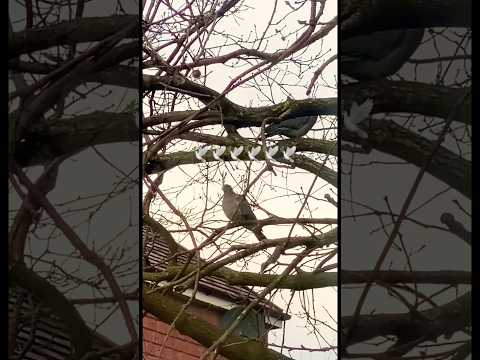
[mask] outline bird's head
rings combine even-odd
[[[226,184],[224,184],[222,188],[225,194],[226,193],[233,193],[233,189],[230,185]]]

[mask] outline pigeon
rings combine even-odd
[[[265,133],[266,137],[270,137],[276,135],[283,135],[292,138],[296,138],[304,136],[313,127],[317,120],[317,114],[312,116],[305,116],[286,119],[278,123],[271,124],[265,128]]]
[[[396,73],[409,59],[421,43],[424,33],[424,28],[420,29],[398,29],[376,32],[370,34],[355,36],[342,41],[340,46],[341,50],[341,73],[360,81],[384,78]]]
[[[227,218],[234,222],[251,221],[257,220],[256,216],[245,198],[241,195],[235,193],[230,185],[226,184],[223,187],[224,194],[222,203],[222,207],[225,214]],[[262,241],[266,239],[265,235],[262,233],[261,229],[256,228],[255,224],[248,224],[243,227],[252,231],[259,241]]]

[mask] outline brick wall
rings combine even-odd
[[[186,336],[181,335],[177,330],[172,330],[169,337],[166,342],[163,351],[161,351],[164,340],[170,326],[150,316],[145,316],[143,324],[144,350],[144,360],[193,360],[199,358],[204,348],[192,339]]]
[[[151,315],[147,314],[143,319],[143,332],[144,360],[197,360],[206,349],[194,340],[181,334],[177,330],[172,329],[163,349],[161,351],[164,340],[169,329],[170,325],[162,322]],[[220,320],[221,314],[218,310],[210,309],[193,304],[188,310],[207,321],[213,325],[218,326]],[[217,360],[227,360],[226,358],[218,356]]]

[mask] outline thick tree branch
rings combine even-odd
[[[86,325],[76,309],[57,289],[24,265],[23,263],[17,262],[9,271],[9,282],[13,282],[26,289],[57,315],[65,326],[73,346],[74,359],[80,359],[91,350],[92,342],[91,331]]]
[[[27,92],[24,96],[31,94],[40,87],[44,87],[41,92],[34,96],[30,96],[24,103],[19,114],[16,124],[15,137],[21,139],[26,136],[33,122],[42,117],[44,113],[61,99],[68,95],[69,92],[86,77],[110,65],[113,59],[118,55],[116,45],[123,40],[136,27],[134,22],[127,27],[109,36],[96,44],[87,51],[67,62],[49,75],[44,77],[29,87]],[[91,58],[95,59],[91,61],[86,61]]]
[[[139,85],[138,78],[138,68],[127,66],[117,66],[119,67],[114,67],[92,74],[85,79],[85,83],[89,82],[122,87],[125,88],[138,89]]]
[[[94,83],[102,83],[100,84],[119,86],[129,88],[138,88],[138,68],[128,66],[118,65],[92,74],[81,80],[85,83],[91,82]],[[44,63],[38,63],[22,61],[9,62],[9,68],[17,72],[23,72],[33,74],[48,74],[56,69],[58,66]]]
[[[32,166],[47,163],[56,157],[68,154],[74,154],[90,146],[119,142],[132,142],[139,141],[139,136],[138,129],[135,123],[135,112],[116,113],[104,112],[94,112],[90,114],[76,116],[72,118],[60,120],[51,125],[36,125],[32,127],[30,137],[24,142],[20,144],[16,151],[16,160],[22,166]]]
[[[216,340],[222,336],[223,332],[209,323],[188,311],[182,312],[183,301],[170,295],[161,295],[157,293],[151,293],[144,287],[143,301],[144,309],[149,313],[155,316],[160,320],[166,323],[172,323],[175,319],[175,328],[181,333],[192,338],[207,348],[214,344]],[[263,360],[291,360],[290,358],[267,348],[260,341],[251,340],[233,335],[229,335],[225,341],[219,348],[219,353],[232,360],[262,359]]]
[[[260,126],[265,118],[270,117],[278,117],[282,115],[287,118],[310,115],[337,115],[337,98],[304,99],[300,100],[287,100],[281,103],[269,106],[253,108],[241,106],[229,100],[223,96],[219,101],[224,118],[233,123],[238,127],[255,126]],[[206,103],[220,95],[218,92],[206,86],[199,84],[180,76],[163,76],[143,75],[143,81],[144,89],[149,91],[158,90],[164,90],[192,96]],[[168,117],[173,115],[168,114],[157,117],[146,119],[146,126],[151,126],[160,121],[165,121]],[[190,112],[179,113],[171,119],[175,121],[180,121],[178,115],[187,117],[195,111]],[[204,117],[211,112],[209,112],[198,115]]]
[[[440,221],[447,226],[451,233],[455,234],[458,237],[464,241],[471,246],[472,238],[472,232],[468,230],[462,223],[455,219],[454,215],[450,213],[446,212],[441,215]]]
[[[471,293],[467,293],[447,304],[416,313],[363,315],[358,317],[355,328],[351,333],[348,343],[342,342],[346,346],[365,341],[380,336],[394,335],[401,340],[405,341],[409,340],[420,339],[435,341],[438,337],[443,335],[448,338],[455,332],[467,328],[471,323]],[[347,329],[351,326],[352,316],[344,316],[341,320],[342,336],[346,333]]]
[[[406,283],[427,284],[450,284],[454,285],[467,284],[471,284],[471,272],[465,271],[451,271],[447,270],[443,271],[397,271],[393,270],[385,271],[378,271],[378,272],[357,270],[353,271],[345,270],[340,271],[341,284],[360,284],[365,283],[375,275],[374,278],[376,282],[383,284],[402,284]]]
[[[269,248],[276,247],[280,245],[284,247],[284,249],[288,249],[300,246],[313,247],[319,248],[331,245],[337,243],[337,229],[333,229],[326,233],[317,235],[316,236],[283,238],[268,240],[253,244],[241,245],[233,245],[228,252],[235,251],[235,253],[229,257],[225,257],[213,263],[207,263],[202,260],[202,267],[198,277],[202,277],[235,262],[257,253],[262,250]],[[183,283],[196,274],[196,271],[190,273],[182,279],[165,287],[171,287],[178,284]]]
[[[399,28],[438,27],[471,27],[472,21],[472,0],[433,0],[429,1],[419,0],[346,0],[341,2],[341,15],[343,20],[341,24],[342,38],[345,39],[354,35],[363,34],[375,31]]]
[[[337,272],[320,272],[316,273],[302,272],[295,275],[284,276],[274,288],[280,289],[305,290],[311,289],[337,286]],[[236,271],[225,267],[223,267],[208,274],[224,279],[229,285],[252,286],[267,287],[280,276],[272,274],[261,274],[257,273]],[[191,265],[186,268],[182,266],[170,267],[159,273],[144,273],[144,279],[157,282],[167,280],[171,280],[177,276],[180,271],[194,272],[197,271],[197,266]]]
[[[115,16],[103,17],[80,18],[69,22],[65,22],[36,29],[31,29],[24,31],[9,34],[8,51],[8,59],[17,57],[22,54],[29,53],[54,46],[65,45],[70,45],[85,42],[98,41],[131,25],[139,22],[139,17],[135,15],[113,15]],[[138,36],[137,28],[134,28],[125,36],[133,38]]]
[[[219,97],[217,104],[221,106],[222,110],[227,111],[233,111],[236,105],[225,97],[220,96],[220,93],[208,87],[190,80],[178,74],[173,76],[167,75],[163,76],[147,75],[143,74],[143,89],[146,91],[155,91],[159,90],[164,91],[172,91],[176,93],[188,95],[196,98],[205,104],[206,104],[218,97]]]
[[[237,226],[241,226],[253,224],[259,227],[270,225],[293,224],[302,224],[306,225],[310,224],[335,225],[337,224],[337,218],[291,218],[273,217],[257,220],[253,221],[245,221],[237,222],[231,225],[232,227]],[[230,226],[226,227],[230,229]]]
[[[342,101],[345,108],[350,108],[353,101],[360,103],[369,98],[373,99],[374,107],[372,113],[394,112],[409,113],[416,113],[431,117],[447,118],[455,105],[458,98],[464,95],[466,89],[460,88],[452,88],[415,82],[382,80],[375,80],[373,81],[365,81],[342,85]],[[468,96],[466,100],[456,111],[453,120],[470,125],[472,120],[472,107],[471,96]]]
[[[287,147],[296,146],[297,152],[314,152],[320,154],[325,154],[333,156],[337,156],[337,150],[336,141],[333,141],[317,139],[301,138],[297,139],[281,140],[274,143],[282,149]],[[243,138],[235,137],[225,137],[199,133],[187,133],[178,136],[178,138],[203,143],[210,145],[227,146],[233,147],[243,145],[241,146],[251,147],[255,145],[252,141]]]
[[[398,125],[391,121],[370,119],[370,129],[368,132],[368,140],[365,142],[354,133],[342,129],[342,136],[343,140],[359,143],[363,143],[367,146],[381,152],[395,156],[421,168],[424,164],[431,151],[433,142]],[[447,184],[470,199],[472,190],[471,177],[471,163],[450,151],[440,146],[426,171],[433,176]]]
[[[179,152],[162,155],[158,155],[148,160],[155,162],[156,168],[155,172],[172,169],[177,166],[203,163],[196,156],[196,151],[188,151],[186,152]],[[291,157],[294,161],[293,165],[295,166],[303,169],[318,176],[333,186],[337,186],[337,173],[329,168],[303,155],[295,155]],[[283,154],[280,149],[273,157],[276,161],[285,164],[292,165],[283,158]],[[249,148],[245,150],[238,157],[239,160],[244,161],[251,161],[248,155]],[[203,158],[207,162],[219,162],[213,157],[213,153],[210,150]],[[231,157],[229,148],[221,158],[225,161],[238,161]],[[265,161],[265,156],[263,152],[260,152],[255,158],[260,161]]]

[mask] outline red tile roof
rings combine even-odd
[[[258,294],[247,287],[228,284],[224,279],[216,276],[209,275],[200,279],[199,284],[199,290],[209,295],[213,295],[219,298],[239,304],[245,304],[258,298]],[[144,226],[143,231],[145,247],[145,254],[150,265],[157,271],[161,271],[167,267],[166,260],[172,257],[170,251],[164,238],[148,226]],[[287,320],[291,317],[288,314],[284,313],[282,309],[268,300],[262,299],[259,306],[271,316],[275,317],[282,320]],[[180,247],[178,249],[183,253],[176,256],[178,265],[185,264],[189,258],[188,254],[183,254],[187,249]],[[198,261],[193,256],[189,263],[194,264]]]

